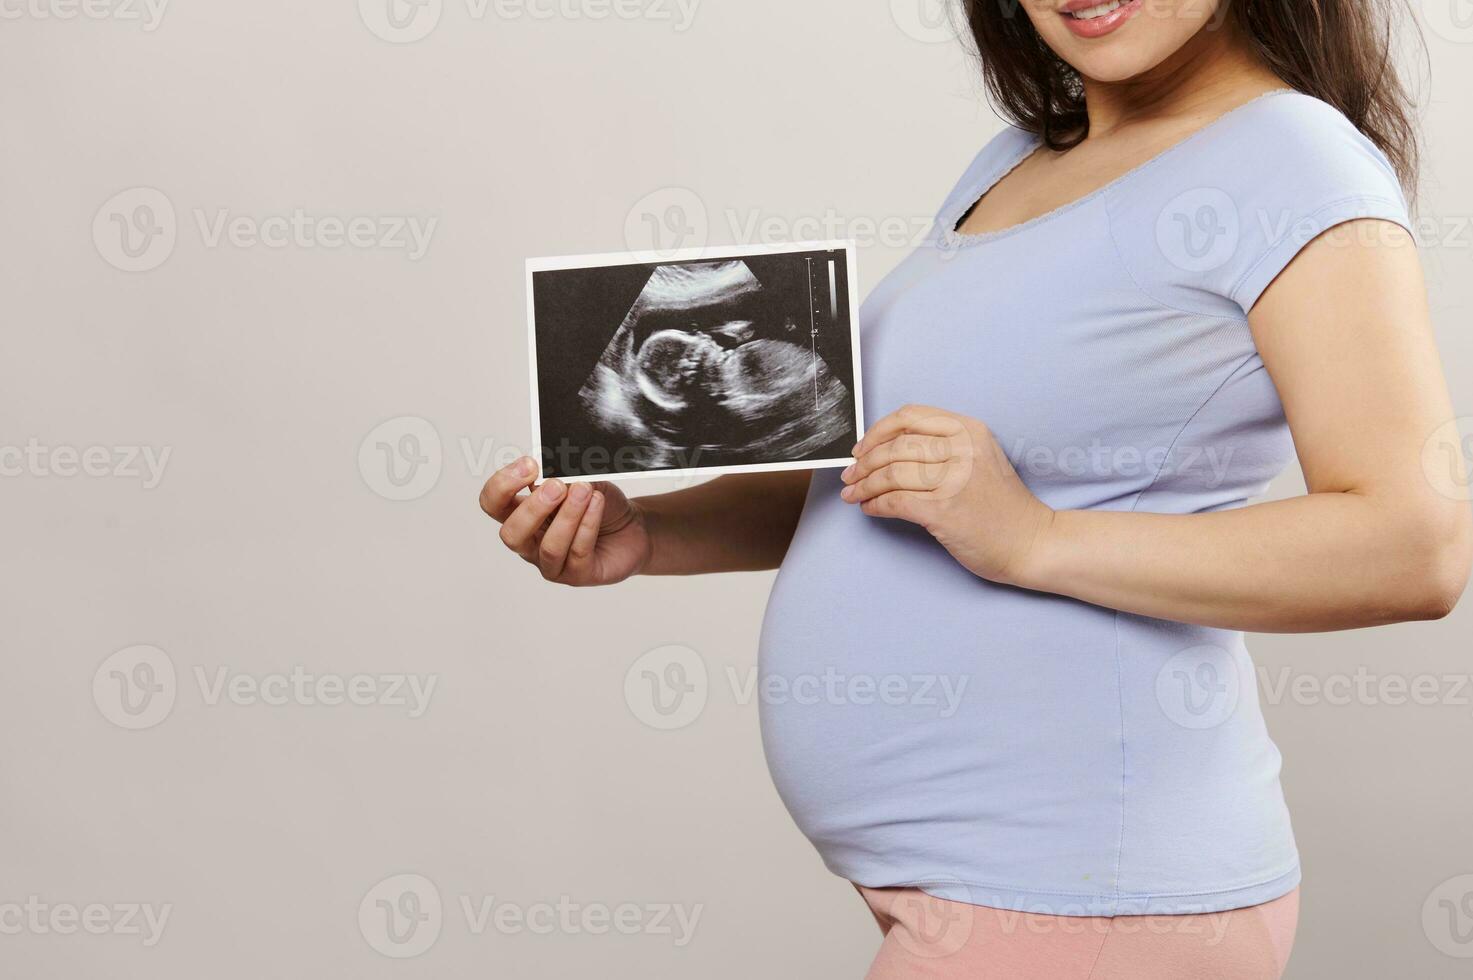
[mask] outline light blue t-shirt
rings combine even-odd
[[[776,787],[797,823],[833,872],[869,887],[918,886],[940,897],[981,905],[1062,915],[1185,914],[1244,907],[1281,897],[1300,880],[1297,853],[1279,781],[1280,756],[1266,730],[1243,634],[1126,614],[1063,597],[999,586],[972,575],[917,525],[868,517],[840,500],[837,472],[820,471],[769,602],[760,652],[763,741]],[[1239,507],[1289,464],[1294,451],[1278,396],[1245,319],[1262,292],[1305,244],[1333,225],[1368,216],[1410,227],[1406,203],[1387,159],[1334,108],[1302,94],[1283,92],[1257,99],[1075,204],[1018,227],[973,237],[950,231],[976,199],[1038,146],[1036,138],[1011,128],[986,145],[943,205],[930,239],[874,288],[860,312],[867,424],[908,402],[934,405],[986,422],[1032,491],[1052,508],[1185,514]]]

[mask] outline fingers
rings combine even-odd
[[[549,580],[557,580],[562,576],[572,543],[588,508],[592,493],[591,487],[584,483],[576,483],[566,490],[564,501],[541,538],[537,553],[538,565],[544,577]]]
[[[901,461],[880,468],[858,482],[841,490],[841,497],[848,502],[862,502],[897,491],[926,492],[937,489],[945,472],[944,464]]]
[[[529,457],[523,457],[497,471],[487,480],[480,493],[480,506],[486,514],[503,524],[518,506],[517,494],[531,484],[535,478],[537,470],[535,462]]]
[[[844,482],[851,484],[858,482],[877,470],[901,461],[912,461],[927,464],[942,464],[953,455],[952,447],[947,439],[933,436],[923,436],[905,433],[888,442],[875,446],[857,457],[856,462],[847,468],[842,475]]]
[[[960,427],[959,420],[943,410],[923,405],[906,405],[876,422],[855,447],[853,454],[857,457],[905,432],[936,436],[947,436],[956,433]]]
[[[564,499],[566,492],[566,486],[556,478],[545,482],[532,493],[521,499],[520,503],[504,521],[500,533],[500,538],[505,545],[529,561],[536,561],[537,533],[548,518]]]
[[[863,502],[860,509],[869,516],[905,520],[917,523],[925,523],[917,517],[916,504],[920,498],[919,494],[908,491],[898,491],[883,494]]]
[[[600,491],[594,490],[571,542],[563,572],[564,577],[571,582],[587,581],[592,570],[593,558],[605,510],[605,495]]]

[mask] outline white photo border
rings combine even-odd
[[[532,440],[531,454],[537,465],[537,483],[544,479],[538,372],[534,272],[615,266],[657,264],[819,251],[843,251],[846,266],[856,440],[865,433],[861,369],[857,249],[855,240],[822,240],[785,243],[769,243],[741,246],[709,246],[660,252],[645,251],[530,258],[525,261],[525,280]],[[854,461],[852,455],[831,459],[689,467],[602,474],[557,475],[557,479],[565,483],[654,478],[685,479],[724,475],[843,467]]]

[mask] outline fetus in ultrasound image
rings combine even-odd
[[[839,459],[857,439],[853,352],[847,293],[848,273],[842,252],[818,251],[645,265],[560,270],[535,273],[537,356],[545,475],[566,476],[691,469]],[[603,342],[591,364],[589,337]]]

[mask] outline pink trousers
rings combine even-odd
[[[866,980],[1209,980],[1279,980],[1292,948],[1298,915],[1298,890],[1260,906],[1200,915],[1082,917],[1021,913],[947,901],[907,888],[872,889],[856,886],[879,923],[884,939]]]

